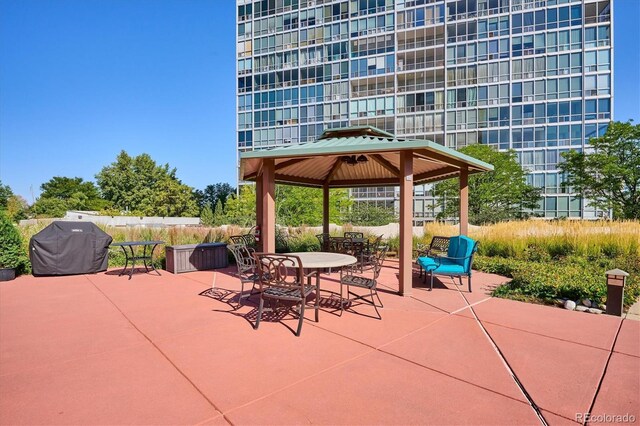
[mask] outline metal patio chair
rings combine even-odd
[[[297,313],[299,318],[297,330],[294,335],[299,336],[302,328],[307,297],[312,293],[315,293],[315,322],[319,321],[319,293],[317,271],[305,275],[302,263],[299,257],[291,255],[264,253],[254,253],[254,257],[258,270],[258,277],[260,300],[258,312],[254,328],[258,329],[264,308],[265,300],[269,302],[272,312],[277,309],[279,302],[294,302],[294,306],[299,306]]]
[[[344,232],[344,237],[347,238],[357,239],[358,238],[364,238],[364,233],[362,232]]]
[[[449,246],[450,241],[450,237],[437,236],[433,236],[431,241],[429,245],[419,244],[416,245],[415,254],[416,252],[416,258],[423,257],[431,257],[446,254]],[[419,262],[417,262],[419,269],[419,276],[422,277],[423,269]]]
[[[373,240],[364,245],[362,252],[358,257],[359,267],[361,272],[370,269],[375,266],[376,258],[377,254],[379,250],[382,239],[382,234]]]
[[[382,246],[376,253],[374,259],[374,263],[369,271],[357,273],[357,265],[343,268],[340,279],[341,314],[344,310],[343,287],[346,286],[346,295],[349,303],[355,300],[360,300],[374,306],[378,319],[382,319],[378,307],[382,308],[383,305],[377,291],[377,286],[378,280],[385,257],[388,250],[388,246]],[[369,290],[369,300],[366,295],[362,295],[355,293],[350,290],[351,286]],[[379,303],[379,306],[375,303],[374,294]],[[354,296],[353,300],[350,296]],[[371,272],[371,277],[368,276]]]
[[[331,238],[329,233],[322,233],[315,236],[318,240],[320,245],[320,251],[325,252],[329,252],[331,247],[331,242],[330,240]]]
[[[450,237],[449,247],[446,255],[439,255],[419,257],[418,262],[423,269],[430,274],[430,290],[433,290],[433,275],[444,275],[454,277],[458,276],[462,286],[462,276],[468,277],[468,284],[469,292],[472,292],[471,280],[473,256],[477,250],[478,242],[471,239],[465,236]],[[426,282],[426,273],[424,277],[424,282]]]
[[[229,239],[232,243],[232,244],[239,245],[247,245],[247,243],[243,235],[232,235],[234,236],[230,236]]]
[[[258,278],[254,256],[254,250],[243,243],[241,244],[230,244],[226,246],[234,256],[237,268],[237,275],[241,283],[241,290],[238,299],[238,305],[241,305],[242,297],[250,297],[256,289]],[[244,288],[245,284],[252,284],[251,292],[247,295],[244,295]]]

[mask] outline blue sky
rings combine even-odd
[[[236,183],[235,118],[235,0],[0,0],[0,180],[32,203],[32,192],[37,198],[40,185],[55,176],[80,177],[89,181],[103,167],[113,162],[122,149],[133,155],[147,153],[160,164],[168,163],[177,169],[177,175],[186,184],[199,189],[216,182]],[[640,0],[615,0],[615,105],[615,118],[619,120],[633,119],[640,123],[640,30]]]

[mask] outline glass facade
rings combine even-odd
[[[599,214],[570,193],[557,169],[561,153],[571,149],[589,150],[589,138],[603,134],[613,114],[611,0],[237,0],[237,146],[240,151],[313,141],[326,129],[354,125],[373,125],[403,138],[428,139],[452,148],[478,143],[517,151],[519,161],[528,172],[529,183],[543,189],[544,198],[534,213],[546,217],[595,217]],[[415,224],[433,219],[437,211],[428,186],[415,188]],[[355,200],[374,201],[380,205],[393,205],[399,194],[392,188],[365,188],[351,190]]]

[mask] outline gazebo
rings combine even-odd
[[[399,237],[399,291],[401,295],[410,295],[412,286],[412,246],[413,186],[459,176],[460,180],[460,235],[466,235],[468,231],[468,175],[493,170],[491,165],[431,141],[402,139],[374,127],[365,126],[326,130],[317,141],[240,153],[240,180],[256,181],[256,218],[261,230],[262,251],[275,252],[275,183],[323,188],[323,231],[329,233],[329,189],[376,186],[400,186]]]

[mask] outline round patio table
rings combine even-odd
[[[333,268],[351,265],[357,262],[356,257],[350,255],[328,252],[294,252],[285,254],[299,257],[302,263],[303,269],[314,269]]]
[[[356,257],[346,254],[327,252],[294,252],[285,254],[299,257],[302,263],[303,269],[316,271],[316,284],[319,292],[321,291],[320,282],[320,269],[331,268],[338,268],[355,264],[357,261]],[[342,298],[339,303],[343,303]],[[333,292],[328,292],[333,294]]]

